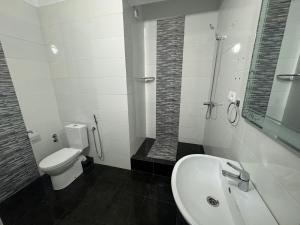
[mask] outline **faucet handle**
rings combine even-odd
[[[229,162],[227,162],[227,165],[240,172],[240,176],[239,174],[240,179],[244,181],[248,181],[250,180],[250,176],[248,172],[245,170],[240,168]]]
[[[244,171],[243,170],[243,169],[240,168],[229,162],[227,162],[227,165],[240,172]]]

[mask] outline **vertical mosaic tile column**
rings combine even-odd
[[[252,62],[248,79],[243,111],[243,116],[259,125],[263,122],[266,114],[274,79],[275,73],[283,39],[290,6],[291,0],[264,0],[260,17],[260,21],[256,38],[254,52],[252,58]]]
[[[184,42],[184,31],[185,17],[178,17],[174,18],[164,19],[157,21],[157,67],[156,90],[156,140],[148,155],[149,157],[174,161],[176,160],[179,126],[180,102],[181,93],[182,71],[183,52]]]
[[[34,158],[32,149],[26,130],[17,98],[9,72],[2,47],[0,42],[0,202],[1,202],[33,181],[39,176],[35,159]]]

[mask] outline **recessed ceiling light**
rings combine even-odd
[[[52,53],[56,55],[58,53],[58,49],[53,43],[50,47]]]
[[[235,53],[239,53],[241,48],[241,45],[242,44],[239,43],[235,44],[232,48],[232,52]]]

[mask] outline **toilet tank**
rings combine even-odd
[[[65,130],[70,148],[74,148],[83,150],[88,147],[88,141],[87,130],[87,126],[82,124],[68,124],[70,125],[65,126]]]

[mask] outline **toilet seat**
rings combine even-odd
[[[81,150],[80,149],[68,148],[64,148],[54,153],[53,153],[42,160],[39,164],[40,169],[41,169],[44,171],[54,170],[64,166],[73,162],[75,158],[81,154]]]

